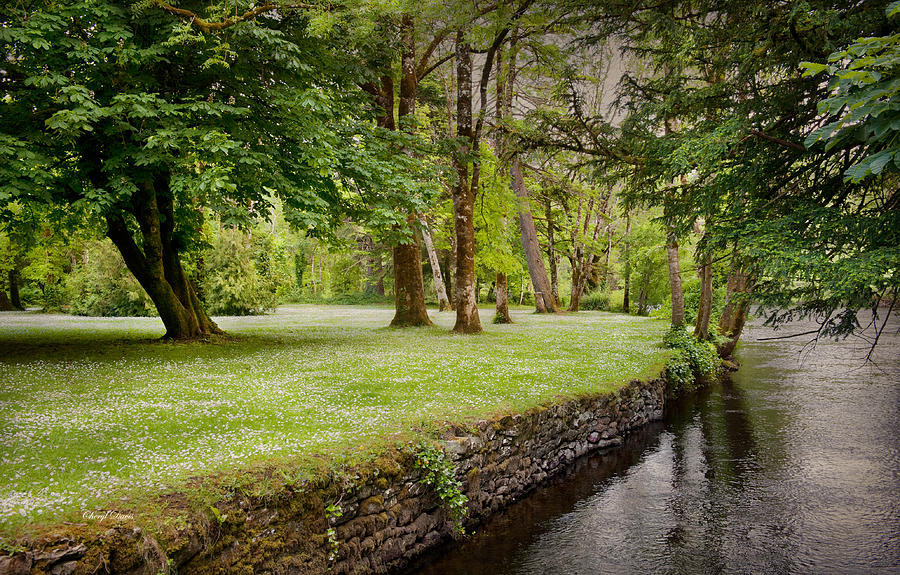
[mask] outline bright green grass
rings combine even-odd
[[[164,333],[160,320],[151,318],[104,319],[25,313],[0,313],[0,526],[6,531],[15,525],[93,508],[112,494],[138,490],[151,494],[188,476],[240,466],[277,456],[337,452],[388,434],[406,431],[420,422],[437,419],[457,420],[504,410],[526,409],[556,396],[606,390],[660,369],[666,353],[658,344],[666,327],[661,321],[595,312],[546,317],[515,310],[513,325],[490,325],[491,310],[481,311],[485,334],[464,337],[449,333],[455,314],[430,312],[438,327],[400,330],[385,328],[393,314],[386,307],[284,306],[274,315],[246,318],[220,318],[217,323],[237,339],[213,343],[170,344],[151,341]]]

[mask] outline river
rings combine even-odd
[[[708,574],[715,573],[900,573],[900,323],[893,321],[874,355],[876,366],[862,362],[869,345],[859,338],[804,347],[809,337],[771,341],[762,338],[807,331],[811,326],[802,323],[776,332],[760,326],[749,329],[739,350],[741,368],[725,383],[717,384],[670,409],[665,420],[629,437],[620,449],[583,458],[566,475],[514,505],[478,529],[476,533],[445,553],[427,558],[418,565],[415,575],[530,575],[622,573]]]

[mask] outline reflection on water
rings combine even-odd
[[[511,508],[453,551],[414,572],[418,575],[525,575],[619,573],[897,573],[900,568],[900,341],[896,325],[875,357],[878,367],[861,365],[867,345],[860,340],[824,343],[801,356],[804,340],[758,341],[773,333],[764,327],[750,330],[740,351],[742,366],[729,382],[712,387],[673,410],[665,422],[630,437],[621,450],[584,459],[565,477]],[[797,325],[796,332],[808,331],[809,326]]]

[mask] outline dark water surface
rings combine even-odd
[[[525,575],[619,573],[900,573],[900,339],[896,322],[875,356],[878,367],[862,364],[868,345],[860,339],[819,343],[815,350],[800,353],[807,338],[760,342],[774,333],[766,328],[750,329],[739,352],[742,367],[728,383],[717,385],[671,411],[666,421],[629,437],[621,449],[581,460],[570,474],[513,506],[445,556],[428,559],[415,575]],[[811,326],[800,324],[775,335],[807,331]]]

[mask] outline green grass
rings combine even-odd
[[[460,336],[449,333],[455,314],[430,312],[438,327],[397,330],[386,328],[393,311],[385,308],[298,305],[281,307],[275,315],[218,319],[219,325],[236,338],[215,343],[172,344],[153,341],[164,333],[160,320],[153,318],[93,318],[25,313],[0,313],[0,530],[7,532],[26,523],[46,520],[94,509],[112,495],[160,492],[188,477],[293,455],[339,453],[390,434],[406,432],[423,422],[442,419],[459,420],[503,411],[524,410],[557,396],[612,389],[632,378],[649,376],[660,369],[667,353],[658,344],[667,325],[657,320],[594,312],[547,317],[516,310],[513,325],[491,325],[492,308],[482,310],[483,335]]]

